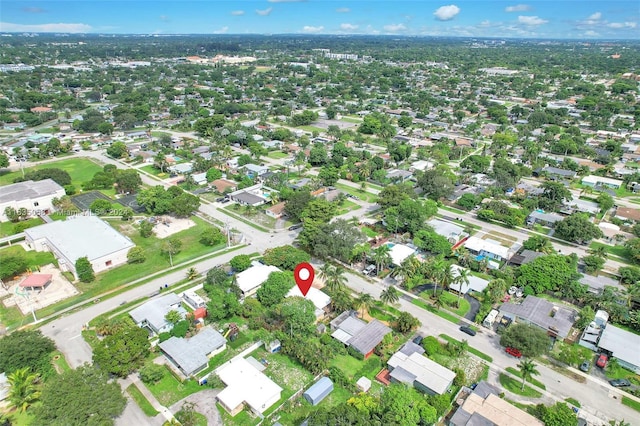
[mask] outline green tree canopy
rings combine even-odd
[[[35,417],[34,424],[57,426],[113,425],[114,419],[122,413],[126,404],[126,400],[118,383],[109,381],[108,374],[92,366],[82,366],[77,369],[67,371],[53,377],[45,383],[41,395],[42,404],[35,411]]]
[[[272,265],[285,270],[293,271],[297,265],[304,262],[308,262],[311,260],[311,256],[306,252],[290,245],[286,245],[268,249],[264,252],[263,259],[264,263],[268,265]]]
[[[556,224],[554,235],[568,241],[580,243],[585,243],[595,238],[601,238],[603,235],[602,231],[590,221],[587,215],[578,213],[574,213]]]
[[[579,277],[576,267],[576,258],[573,256],[566,256],[555,254],[538,257],[531,262],[521,266],[518,273],[517,283],[524,288],[525,294],[529,295],[540,294],[550,290],[554,291],[563,289],[569,287],[572,281],[576,281]]]
[[[547,350],[550,342],[549,337],[546,332],[537,326],[517,323],[512,325],[505,330],[501,337],[500,342],[501,346],[517,348],[524,356],[533,358],[544,354]]]
[[[95,274],[92,266],[90,262],[86,256],[77,259],[75,265],[76,272],[80,281],[88,283],[95,280]]]
[[[50,359],[50,355],[55,349],[54,342],[49,338],[44,336],[40,330],[31,331],[17,330],[3,337],[0,341],[0,370],[9,374],[19,369],[27,367],[32,371],[41,373],[43,376],[47,376],[52,370]]]
[[[259,301],[266,307],[270,307],[281,302],[290,289],[295,285],[295,282],[292,273],[288,272],[272,272],[267,279],[258,290],[256,295]]]
[[[115,333],[106,337],[98,343],[94,351],[93,360],[102,370],[120,377],[125,377],[133,372],[143,365],[145,359],[149,353],[150,347],[148,332],[144,329],[131,324],[127,327],[124,327]]]

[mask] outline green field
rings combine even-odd
[[[618,258],[624,262],[629,262],[629,253],[627,249],[623,246],[617,245],[613,246],[598,242],[592,242],[589,246],[590,249],[595,249],[603,246],[608,254]]]
[[[524,386],[524,390],[522,390],[522,385],[521,381],[511,377],[503,373],[501,373],[499,377],[500,384],[507,390],[515,394],[527,397],[538,398],[542,396],[542,394],[534,389],[527,385]]]
[[[9,222],[0,222],[0,237],[4,237],[8,236],[13,235],[20,232],[25,229],[43,224],[45,224],[43,220],[39,218],[32,218],[17,223]],[[23,228],[21,230],[17,228]]]
[[[167,371],[161,380],[154,384],[148,384],[146,385],[149,390],[163,406],[169,406],[179,401],[189,395],[202,390],[202,388],[197,381],[189,379],[181,382],[176,379],[168,367]]]
[[[267,155],[267,157],[271,158],[276,159],[288,158],[289,156],[290,155],[280,151],[270,151]]]
[[[622,404],[623,404],[635,410],[640,412],[640,402],[638,402],[626,396],[622,396]]]
[[[102,170],[102,167],[90,160],[82,158],[74,158],[48,163],[32,167],[24,168],[25,173],[35,170],[51,168],[58,168],[67,171],[72,179],[72,183],[78,187],[84,182],[90,181],[95,173]],[[15,178],[21,177],[22,174],[19,170],[18,171],[0,174],[0,185],[6,185],[12,183]]]

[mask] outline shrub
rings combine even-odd
[[[430,356],[443,353],[443,348],[438,339],[433,336],[428,336],[422,340],[422,345],[427,355]]]
[[[135,246],[137,247],[133,247],[128,251],[127,258],[127,262],[130,263],[141,263],[145,262],[146,258],[145,252],[143,248],[141,247]]]
[[[230,264],[233,269],[237,272],[241,272],[247,269],[251,266],[251,260],[250,256],[242,254],[236,256],[231,259]]]
[[[139,374],[142,381],[147,384],[152,384],[156,383],[162,379],[165,375],[167,369],[162,365],[154,364],[150,364],[145,366],[140,370]]]
[[[165,341],[172,337],[172,336],[170,332],[163,332],[159,334],[159,341],[160,343]]]
[[[177,322],[172,329],[170,333],[173,336],[181,338],[185,337],[189,328],[189,322],[185,320],[184,320]]]

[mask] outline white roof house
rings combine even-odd
[[[464,246],[473,253],[498,260],[507,260],[512,255],[510,248],[503,246],[497,242],[488,239],[487,240],[472,236],[466,240]]]
[[[238,286],[242,292],[244,297],[252,296],[258,289],[268,278],[272,272],[280,272],[280,269],[274,266],[262,264],[258,262],[253,262],[252,266],[246,270],[237,274],[236,277],[236,281]]]
[[[274,404],[280,399],[282,388],[261,372],[254,366],[244,358],[234,358],[216,370],[216,373],[225,384],[226,388],[221,391],[217,396],[218,400],[225,409],[233,416],[240,412],[245,404],[255,413],[261,414]]]
[[[471,274],[471,270],[467,270],[468,274],[469,284],[462,286],[462,293],[465,294],[471,291],[480,293],[488,286],[489,281]],[[456,277],[460,274],[460,270],[466,269],[454,264],[451,266],[451,270],[454,277]],[[448,287],[460,293],[460,290],[461,285],[456,283],[452,283]]]
[[[582,180],[582,184],[590,186],[605,186],[615,188],[619,188],[623,185],[623,181],[615,179],[599,176],[594,175],[585,176]]]
[[[464,233],[464,228],[460,226],[453,223],[437,219],[432,219],[427,222],[428,225],[432,227],[435,233],[446,238],[450,243],[455,244],[460,240]]]
[[[323,317],[325,313],[324,309],[331,304],[331,300],[330,296],[318,289],[311,287],[308,292],[306,296],[304,296],[297,285],[294,285],[287,294],[286,297],[302,297],[312,301],[316,309],[315,313],[317,318]]]
[[[26,243],[37,251],[51,251],[58,260],[60,269],[64,271],[70,271],[77,277],[75,266],[76,260],[82,257],[87,257],[96,273],[127,263],[127,252],[136,245],[127,237],[121,234],[104,221],[95,216],[79,216],[63,221],[56,221],[24,230]]]
[[[633,371],[640,375],[640,351],[637,350],[640,348],[640,335],[635,334],[617,327],[608,323],[602,332],[598,343],[598,347],[609,352],[618,360],[619,364]]]
[[[456,375],[456,373],[428,358],[419,352],[413,352],[408,354],[400,350],[393,355],[388,361],[388,365],[391,369],[391,377],[393,381],[405,383],[411,385],[424,392],[430,394],[441,394],[445,393],[452,383]]]
[[[399,266],[401,265],[403,261],[410,257],[412,255],[416,253],[416,250],[408,246],[401,244],[395,243],[390,249],[389,254],[392,260],[392,264]]]
[[[44,213],[49,213],[53,208],[52,202],[54,198],[60,198],[64,196],[65,192],[64,188],[51,179],[46,179],[39,181],[26,181],[0,187],[0,222],[8,220],[4,212],[7,207],[13,207],[16,211],[23,208],[27,210],[29,216],[36,216],[36,212],[40,211]]]

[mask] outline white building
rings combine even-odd
[[[62,197],[66,194],[64,188],[51,179],[46,179],[39,181],[26,181],[0,187],[0,222],[9,220],[5,214],[5,209],[10,206],[17,211],[21,209],[26,209],[29,216],[37,216],[40,212],[44,214],[50,213],[54,210],[53,199]]]
[[[81,216],[70,218],[65,221],[56,221],[24,230],[25,240],[29,247],[39,251],[51,251],[58,261],[60,270],[72,272],[77,279],[75,264],[78,259],[86,256],[91,264],[94,272],[98,273],[123,264],[127,262],[127,252],[136,245],[128,238],[118,232],[105,222],[95,216]]]
[[[464,245],[466,249],[476,255],[500,261],[509,259],[513,253],[511,251],[509,247],[506,247],[495,241],[488,239],[483,239],[472,236],[466,240]]]
[[[489,281],[479,277],[473,275],[471,271],[467,269],[454,264],[451,267],[452,276],[457,277],[459,276],[461,270],[466,269],[468,273],[467,278],[468,276],[469,282],[467,286],[467,284],[461,285],[457,283],[453,283],[449,285],[449,288],[454,290],[457,292],[462,292],[462,294],[466,294],[470,291],[481,293],[488,285]]]
[[[258,289],[268,278],[272,272],[280,272],[280,269],[274,266],[262,264],[258,262],[253,262],[251,267],[244,271],[237,274],[236,279],[237,284],[241,291],[244,297],[249,297],[256,293]]]
[[[389,254],[392,260],[392,264],[396,266],[400,266],[404,260],[405,260],[416,253],[415,249],[403,244],[394,244],[390,249]]]
[[[607,187],[615,189],[619,188],[623,185],[623,181],[615,179],[600,176],[591,175],[585,176],[582,180],[582,184],[587,186],[594,187]]]
[[[255,413],[260,415],[280,399],[282,388],[261,372],[251,363],[243,358],[234,358],[216,370],[216,373],[227,386],[216,397],[224,409],[234,416],[244,409],[245,404]]]
[[[312,301],[316,309],[315,314],[317,319],[323,318],[331,302],[330,296],[318,289],[311,287],[308,292],[306,296],[304,296],[297,285],[296,285],[290,289],[291,290],[287,293],[286,297],[302,297]]]

